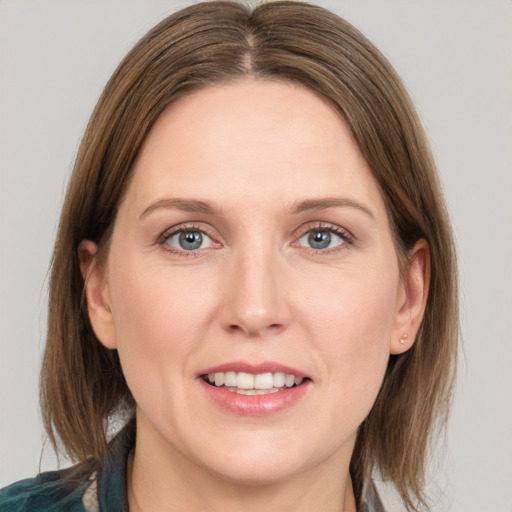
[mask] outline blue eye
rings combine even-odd
[[[193,251],[206,248],[212,246],[213,242],[206,234],[199,230],[180,230],[172,234],[166,238],[165,242],[169,245],[177,249],[184,251]]]
[[[299,243],[304,246],[317,250],[323,250],[335,248],[343,244],[345,240],[341,236],[330,229],[315,229],[307,232],[299,238]]]

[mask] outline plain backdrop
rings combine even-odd
[[[418,108],[434,149],[455,230],[460,260],[462,312],[461,329],[463,346],[455,403],[447,437],[433,458],[430,486],[434,512],[512,512],[512,50],[512,2],[508,0],[339,0],[318,2],[348,19],[377,45],[401,74]],[[1,301],[0,408],[0,486],[54,467],[56,462],[48,446],[41,457],[43,442],[37,400],[38,375],[46,322],[47,287],[46,274],[63,193],[86,122],[105,82],[119,61],[141,35],[165,15],[191,2],[144,0],[4,0],[0,2],[0,228],[1,243],[0,278]],[[390,497],[389,511],[401,510]]]

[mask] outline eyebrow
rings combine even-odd
[[[371,210],[367,207],[359,202],[349,198],[337,197],[327,197],[329,198],[310,199],[299,202],[293,204],[291,210],[293,214],[298,214],[306,211],[315,210],[322,210],[337,207],[348,207],[355,208],[363,212],[374,220],[375,217]]]
[[[185,212],[206,214],[221,215],[223,211],[213,203],[209,201],[175,198],[164,198],[151,203],[148,207],[144,209],[140,216],[141,219],[158,209],[177,209]],[[340,197],[329,197],[331,198],[309,199],[294,203],[291,208],[291,213],[296,215],[311,210],[321,210],[338,207],[351,207],[360,210],[373,219],[374,216],[370,209],[364,205],[352,199]]]
[[[222,213],[221,209],[209,201],[205,201],[177,198],[163,198],[151,203],[148,207],[144,209],[140,216],[140,220],[154,211],[160,209],[177,209],[185,212],[207,214],[221,215]]]

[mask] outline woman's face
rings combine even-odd
[[[201,468],[230,480],[248,482],[273,482],[304,471],[348,466],[358,427],[370,411],[380,388],[390,352],[407,350],[398,340],[411,328],[407,285],[400,280],[398,264],[383,198],[345,123],[325,101],[298,85],[247,80],[241,83],[208,87],[176,101],[160,117],[145,142],[133,169],[133,178],[118,212],[106,265],[95,269],[88,286],[89,310],[94,329],[105,346],[118,349],[125,377],[138,406],[138,446],[180,462],[183,468]]]

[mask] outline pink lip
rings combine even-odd
[[[281,391],[264,395],[244,395],[229,391],[223,387],[216,387],[206,382],[201,376],[212,373],[223,372],[243,372],[255,374],[280,372],[293,375],[304,379],[308,377],[305,373],[295,368],[275,362],[269,361],[258,363],[250,363],[246,361],[234,361],[207,368],[200,372],[197,379],[202,388],[213,402],[231,413],[247,416],[264,416],[276,413],[292,405],[301,399],[307,391],[311,383],[311,379],[306,379],[301,385],[285,389]]]
[[[272,373],[276,373],[281,372],[287,374],[291,374],[297,377],[304,378],[309,377],[305,373],[295,368],[283,365],[279,363],[268,361],[255,364],[244,361],[232,361],[234,362],[225,363],[212,367],[206,369],[200,372],[199,376],[211,373],[232,371],[233,372],[244,372],[253,374]]]
[[[299,401],[306,393],[311,383],[309,380],[304,381],[301,385],[265,395],[244,395],[229,391],[225,388],[212,386],[199,377],[198,381],[210,399],[216,404],[228,411],[239,415],[248,416],[265,416],[277,413]]]

